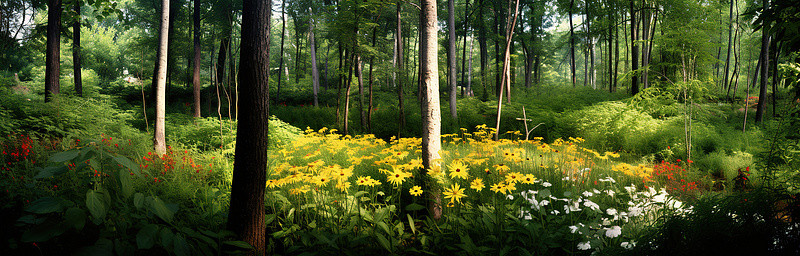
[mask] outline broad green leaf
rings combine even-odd
[[[92,216],[98,219],[103,219],[106,214],[106,208],[101,198],[100,193],[94,190],[88,190],[86,196],[86,205],[88,209]]]
[[[84,227],[86,220],[86,214],[84,210],[76,207],[73,207],[68,209],[65,213],[64,218],[64,224],[75,229],[79,232]]]
[[[133,191],[133,183],[128,172],[124,170],[119,170],[119,174],[118,177],[120,184],[122,194],[124,199],[127,199],[132,195]]]
[[[81,150],[75,149],[57,153],[53,155],[49,158],[49,161],[54,162],[66,162],[71,160],[75,158],[79,155],[80,151]]]
[[[134,196],[134,205],[137,209],[141,209],[143,207],[144,203],[144,195],[141,193],[135,193]]]
[[[138,165],[128,158],[120,155],[116,155],[118,156],[112,156],[112,159],[119,164],[128,169],[136,175],[141,176],[140,172],[139,167]]]
[[[166,204],[160,199],[154,196],[150,198],[149,203],[149,207],[152,212],[160,218],[168,223],[171,222],[174,215],[174,212],[168,208]]]
[[[144,227],[140,229],[136,236],[137,248],[140,249],[149,249],[153,247],[155,240],[156,234],[158,234],[159,228],[156,224],[149,224]]]
[[[43,214],[55,212],[59,212],[63,211],[63,207],[60,202],[56,199],[51,197],[42,197],[33,202],[32,202],[30,206],[26,208],[26,211],[33,213],[39,214]]]
[[[50,166],[43,168],[36,168],[40,170],[34,178],[35,179],[39,179],[48,178],[59,175],[65,173],[69,171],[69,167],[61,165],[63,166]]]
[[[412,203],[412,204],[407,205],[405,208],[406,211],[416,211],[420,210],[425,209],[425,207],[419,204]]]
[[[390,252],[392,252],[391,244],[390,243],[385,236],[379,233],[376,233],[375,235],[378,241],[381,245],[385,249]]]
[[[411,214],[407,214],[408,221],[411,229],[412,231],[412,233],[416,234],[416,230],[415,223],[413,220],[413,218],[409,215]]]
[[[173,244],[173,240],[175,236],[173,232],[169,229],[167,228],[163,228],[165,229],[161,229],[160,237],[161,239],[161,245],[166,247],[167,246]]]
[[[248,243],[243,241],[224,241],[223,244],[226,245],[234,246],[238,248],[249,250],[255,249],[254,248],[254,247]]]
[[[378,221],[377,224],[377,226],[384,230],[386,233],[387,234],[391,236],[393,235],[393,233],[386,223],[383,221]]]

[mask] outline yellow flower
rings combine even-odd
[[[503,193],[507,194],[515,190],[516,190],[515,183],[508,183],[507,181],[505,188],[506,191]]]
[[[267,181],[267,187],[269,188],[273,188],[277,186],[278,186],[278,182],[276,180],[272,179],[268,180]]]
[[[403,172],[402,169],[398,168],[391,173],[387,176],[387,180],[395,186],[398,186],[402,184],[406,178],[411,176],[411,174],[406,172]]]
[[[422,190],[420,186],[413,186],[409,191],[409,193],[413,196],[417,196],[421,195],[423,191]]]
[[[460,204],[460,199],[466,196],[466,194],[464,194],[464,189],[462,188],[457,184],[453,184],[450,188],[446,188],[444,193],[442,193],[446,196],[444,197],[450,199],[450,202],[459,202]]]
[[[522,183],[527,184],[533,184],[536,179],[534,175],[532,174],[527,174],[523,177],[522,182]]]
[[[468,172],[469,168],[460,161],[455,161],[449,166],[450,168],[450,177],[455,177],[463,179],[467,179],[468,175]]]
[[[330,178],[323,176],[319,175],[321,176],[315,176],[312,178],[312,182],[318,187],[321,187],[327,184],[330,180]]]
[[[311,190],[310,189],[309,185],[303,185],[303,186],[296,188],[292,189],[290,192],[290,194],[294,195],[298,194],[302,194],[307,192]]]
[[[518,172],[510,172],[505,176],[506,180],[505,179],[506,183],[513,183],[520,182],[524,181],[524,175]]]
[[[490,190],[496,193],[503,193],[501,192],[505,191],[505,184],[502,182],[498,182],[500,183],[495,184],[491,186],[490,185]]]
[[[479,192],[484,188],[484,184],[481,178],[477,178],[473,180],[470,185],[470,188],[474,189]]]
[[[493,166],[498,172],[499,173],[501,174],[507,171],[510,171],[510,167],[501,163]]]

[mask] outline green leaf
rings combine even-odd
[[[43,168],[36,168],[40,170],[36,176],[35,175],[34,179],[39,179],[48,178],[65,173],[69,171],[68,167],[63,165],[61,166],[51,166]]]
[[[132,195],[133,191],[133,183],[128,172],[124,170],[119,170],[119,174],[118,177],[120,184],[121,190],[123,197],[123,198],[127,199]]]
[[[165,203],[160,199],[158,197],[152,196],[149,201],[149,207],[152,212],[160,218],[168,223],[172,221],[175,212],[169,209]]]
[[[113,254],[113,246],[114,248],[113,242],[104,238],[98,239],[95,245],[84,247],[78,251],[75,255],[82,256],[84,255],[89,256],[107,255],[111,256],[115,254]]]
[[[379,227],[385,231],[386,233],[387,234],[391,236],[393,235],[393,233],[386,223],[383,221],[378,221],[377,223],[378,227]]]
[[[418,211],[424,209],[425,209],[425,207],[419,204],[414,203],[407,205],[405,208],[406,211]]]
[[[48,240],[59,235],[63,234],[68,228],[63,225],[54,225],[53,223],[45,222],[34,227],[26,231],[22,234],[21,241],[26,243],[33,242],[43,242]]]
[[[224,241],[223,244],[226,245],[232,246],[243,249],[247,250],[251,250],[255,248],[254,247],[248,243],[243,241]]]
[[[149,249],[153,247],[155,241],[155,237],[159,230],[158,225],[153,224],[149,224],[144,227],[140,229],[136,236],[137,249]]]
[[[43,214],[55,212],[59,212],[63,211],[63,207],[60,202],[56,199],[51,197],[42,197],[33,202],[30,206],[26,208],[26,211],[33,213],[39,214]]]
[[[384,249],[385,249],[390,252],[392,252],[392,249],[390,243],[385,236],[379,233],[376,233],[375,235],[378,241]]]
[[[75,229],[79,232],[84,227],[86,220],[86,214],[84,210],[76,207],[72,207],[67,210],[64,216],[64,224]]]
[[[178,256],[187,256],[191,255],[191,249],[189,244],[183,235],[176,235],[174,240],[173,238],[173,242],[174,244],[173,247],[173,252]]]
[[[413,218],[409,215],[411,214],[407,214],[407,218],[408,218],[409,225],[412,231],[412,233],[416,234],[416,230],[415,223],[413,220]]]
[[[168,245],[171,245],[175,236],[173,232],[169,229],[166,228],[162,229],[161,228],[161,232],[160,236],[161,240],[161,245],[165,247]]]
[[[128,158],[120,155],[116,155],[118,156],[112,156],[112,159],[119,164],[128,169],[136,175],[141,176],[140,170],[138,165]]]
[[[141,193],[135,193],[134,196],[134,205],[137,209],[141,209],[143,207],[144,203],[144,195]]]
[[[88,209],[92,216],[98,219],[103,219],[106,214],[106,208],[101,198],[100,193],[94,190],[88,190],[86,196],[86,205]]]
[[[49,158],[49,161],[54,162],[66,162],[71,160],[75,158],[79,155],[80,151],[81,150],[75,149],[71,150],[57,153],[53,155]]]

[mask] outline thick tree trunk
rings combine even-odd
[[[313,103],[316,108],[320,104],[318,103],[319,83],[319,73],[317,67],[316,45],[315,44],[314,27],[313,18],[309,18],[309,43],[311,58],[311,64],[313,95]],[[311,16],[313,17],[313,13]]]
[[[49,102],[54,94],[59,94],[60,88],[60,36],[61,24],[62,4],[62,0],[48,0],[48,20],[47,29],[46,52],[45,85],[45,102]]]
[[[441,119],[439,99],[439,85],[437,55],[438,51],[437,36],[437,9],[435,0],[421,0],[420,5],[421,9],[420,18],[420,41],[419,48],[420,84],[423,89],[422,93],[423,98],[421,107],[422,121],[422,160],[424,169],[420,171],[422,178],[425,179],[423,191],[427,192],[429,216],[436,220],[440,219],[442,212],[440,191],[431,177],[427,174],[427,170],[432,170],[442,165],[437,162],[440,158],[439,152],[441,148]]]
[[[269,87],[269,58],[270,2],[263,0],[244,0],[243,3],[239,81],[242,85],[241,104],[242,117],[237,124],[237,138],[234,167],[231,187],[230,208],[227,224],[228,229],[232,231],[241,239],[256,248],[248,255],[268,255],[267,248],[267,232],[265,224],[265,205],[264,199],[266,184],[266,171],[268,167],[267,151],[268,147]]]
[[[194,98],[193,111],[194,117],[198,118],[201,117],[201,98],[200,91],[201,93],[200,74],[201,51],[200,36],[200,0],[194,0],[193,21],[194,30],[193,31],[193,45],[194,47],[192,83],[193,83],[193,100]]]
[[[456,43],[455,22],[455,0],[448,0],[448,19],[447,23],[448,29],[448,76],[449,98],[449,105],[451,117],[455,120],[457,120],[457,96],[456,51],[455,47]]]
[[[636,12],[634,8],[634,0],[630,0],[631,30],[631,62],[632,70],[633,74],[631,80],[632,83],[631,88],[631,95],[636,95],[639,91],[639,77],[636,73],[638,70],[638,55],[639,55],[637,42],[637,31],[638,29],[636,19]]]
[[[75,1],[73,4],[73,9],[77,15],[76,20],[73,24],[73,64],[74,86],[76,94],[80,97],[84,96],[83,95],[82,80],[81,70],[82,66],[81,59],[81,46],[80,42],[81,38],[81,1]]]
[[[159,155],[166,153],[165,128],[165,96],[167,69],[168,47],[170,4],[170,0],[162,0],[162,9],[159,33],[159,45],[157,55],[156,76],[153,81],[156,94],[155,101],[155,108],[156,116],[154,138],[154,150]]]

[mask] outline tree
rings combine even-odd
[[[767,87],[768,76],[770,43],[769,26],[769,22],[764,22],[761,29],[762,31],[761,45],[760,58],[761,60],[760,79],[759,97],[757,106],[757,110],[755,120],[756,123],[763,121],[764,113],[766,109]],[[762,0],[763,4],[763,10],[769,10],[769,0]]]
[[[240,94],[241,116],[238,121],[237,130],[237,142],[235,148],[235,158],[231,189],[230,210],[226,226],[244,241],[252,245],[255,249],[249,255],[267,255],[266,246],[267,235],[264,221],[265,215],[264,199],[266,184],[266,171],[268,167],[267,147],[268,143],[269,89],[268,83],[269,77],[269,54],[270,2],[266,0],[244,0],[242,18],[240,68],[238,79],[243,93]]]
[[[448,77],[449,99],[450,114],[453,119],[457,119],[457,110],[456,103],[457,98],[456,63],[456,54],[455,43],[456,39],[455,26],[455,0],[448,0],[448,19],[447,23],[448,29]]]
[[[76,16],[73,25],[73,65],[74,87],[75,91],[78,96],[83,96],[82,82],[81,73],[81,50],[80,37],[81,27],[81,9],[82,1],[78,0],[74,0],[73,7]]]
[[[397,77],[398,107],[399,111],[398,116],[398,138],[400,137],[405,125],[404,98],[403,88],[405,81],[405,72],[403,68],[404,59],[403,54],[402,21],[401,17],[402,5],[402,1],[398,0],[396,4],[396,16],[397,26],[396,30],[395,41],[397,49]]]
[[[441,120],[439,96],[438,56],[437,31],[437,13],[436,0],[421,0],[419,51],[420,81],[422,100],[421,110],[422,118],[422,160],[424,168],[421,172],[423,180],[423,191],[427,192],[429,201],[428,208],[430,216],[434,219],[441,219],[441,199],[434,181],[427,175],[427,171],[440,167],[438,160],[441,159],[439,152],[441,148]]]
[[[47,29],[46,52],[45,83],[45,102],[49,102],[54,95],[59,93],[60,89],[59,76],[60,78],[60,44],[61,24],[62,4],[61,0],[48,0],[48,20]]]
[[[193,63],[193,73],[192,77],[193,89],[193,115],[197,118],[201,117],[201,113],[200,106],[201,102],[200,97],[201,88],[200,79],[200,63],[201,59],[200,28],[201,24],[200,13],[200,0],[194,0],[193,17],[193,46],[194,50]]]
[[[157,54],[155,69],[155,76],[153,80],[153,86],[155,89],[155,105],[156,118],[154,136],[154,148],[157,154],[161,155],[166,152],[165,129],[165,94],[167,74],[167,61],[169,26],[170,4],[170,0],[162,0],[162,5],[159,35],[159,44]]]
[[[312,14],[309,19],[309,43],[311,58],[311,66],[313,90],[313,103],[315,107],[318,107],[319,77],[319,72],[317,66],[317,61],[315,40],[314,31],[314,19]]]
[[[638,56],[637,33],[638,28],[636,18],[636,12],[634,8],[634,0],[630,0],[629,7],[630,7],[631,41],[631,56],[632,74],[631,83],[632,81],[631,90],[631,95],[636,95],[639,91],[637,69],[638,71]]]

